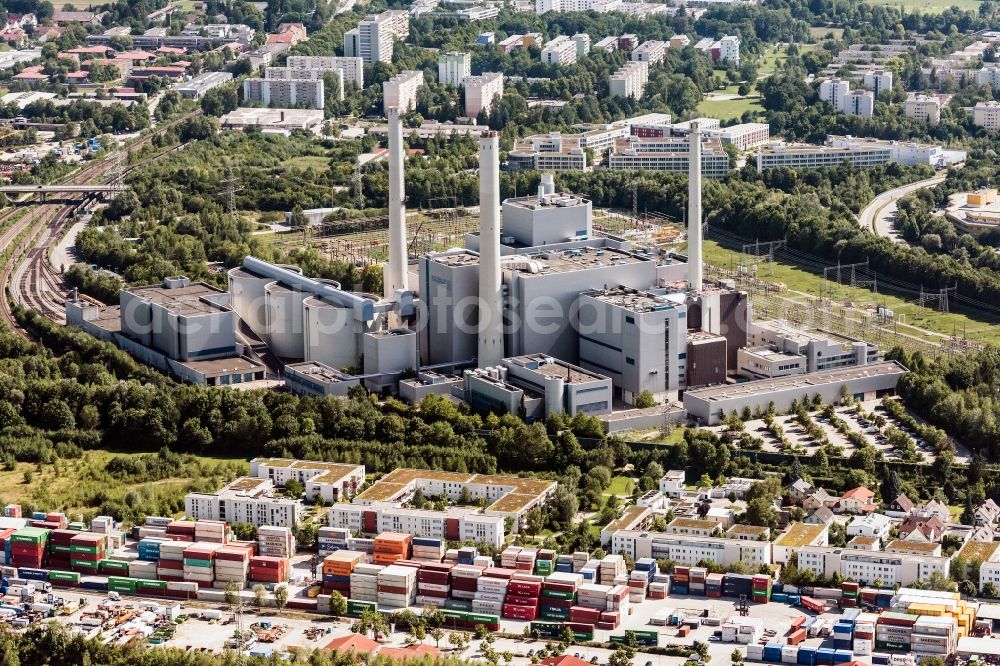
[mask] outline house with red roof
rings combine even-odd
[[[839,513],[850,513],[857,514],[874,512],[877,508],[873,501],[875,493],[865,487],[861,486],[847,491],[842,495],[837,504],[837,509]]]
[[[559,656],[545,658],[540,661],[540,664],[547,666],[590,666],[589,662],[577,657],[566,654]]]
[[[417,643],[401,647],[384,646],[366,636],[354,633],[345,636],[335,638],[325,645],[322,649],[340,652],[352,652],[361,655],[376,654],[400,661],[427,656],[441,655],[441,651],[435,647],[422,643]]]

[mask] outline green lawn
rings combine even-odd
[[[635,486],[635,480],[627,476],[614,476],[605,494],[612,495],[627,496],[631,494]]]
[[[980,0],[868,0],[874,4],[880,4],[889,5],[902,8],[906,12],[912,12],[919,11],[923,13],[928,13],[939,14],[951,7],[956,7],[961,10],[978,11],[981,5]]]
[[[752,95],[744,98],[720,100],[705,99],[697,107],[698,116],[717,118],[721,120],[738,119],[747,111],[758,113],[763,111],[760,95]]]
[[[296,168],[303,169],[311,168],[316,171],[324,172],[329,169],[329,158],[324,156],[300,156],[286,160],[281,163],[284,168]]]
[[[950,335],[956,331],[961,335],[964,327],[967,338],[978,342],[1000,344],[1000,318],[989,319],[984,316],[975,317],[959,313],[942,313],[932,309],[922,307],[891,294],[879,293],[878,303],[892,309],[898,321],[903,317],[901,322],[939,333]],[[823,281],[822,276],[792,265],[775,263],[773,267],[773,275],[768,275],[764,266],[760,267],[762,277],[772,282],[780,282],[795,290],[818,297]],[[726,268],[739,264],[739,253],[726,248],[711,240],[705,240],[703,248],[705,261]],[[873,302],[872,293],[866,289],[841,286],[837,298],[850,298],[858,308]]]
[[[812,27],[809,29],[811,37],[820,40],[826,39],[828,35],[832,34],[834,39],[838,40],[842,38],[844,32],[844,28],[820,27]]]

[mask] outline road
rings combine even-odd
[[[935,186],[943,182],[947,175],[943,173],[932,178],[902,186],[879,194],[859,215],[859,223],[861,227],[871,229],[878,235],[889,238],[895,242],[901,242],[893,227],[893,220],[897,210],[896,202],[903,197],[917,190]]]

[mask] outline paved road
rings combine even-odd
[[[902,186],[879,194],[859,215],[859,224],[864,228],[872,229],[877,235],[887,237],[896,242],[901,242],[893,227],[893,220],[897,210],[896,203],[899,199],[917,190],[937,185],[944,182],[947,174],[943,173],[932,178]]]

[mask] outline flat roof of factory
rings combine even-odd
[[[754,321],[753,327],[770,331],[801,343],[807,343],[813,341],[826,341],[830,339],[828,335],[810,331],[796,326],[784,320],[778,319]]]
[[[790,360],[803,358],[802,355],[782,351],[772,347],[763,346],[761,347],[749,347],[742,350],[745,353],[751,356],[771,360],[776,360],[785,359]]]
[[[435,253],[428,255],[428,259],[435,262],[451,266],[474,265],[478,265],[479,261],[479,255],[474,252],[467,250],[450,251]]]
[[[348,374],[326,365],[318,362],[301,362],[299,363],[287,364],[285,368],[299,374],[306,375],[320,383],[332,384],[342,381],[354,379],[354,376]]]
[[[208,377],[212,377],[240,372],[250,372],[263,369],[263,365],[245,357],[239,356],[197,361],[177,361],[177,363],[196,371]]]
[[[532,253],[527,255],[529,260],[541,263],[540,270],[534,273],[528,268],[514,268],[525,277],[534,277],[554,273],[558,273],[599,268],[612,265],[635,264],[653,260],[627,252],[607,247],[599,249],[584,247],[564,251]]]
[[[646,291],[642,291],[625,287],[614,287],[616,288],[587,291],[582,294],[600,301],[615,305],[637,313],[668,309],[684,304],[686,296],[681,293],[673,293],[657,294]]]
[[[550,377],[558,377],[564,379],[568,384],[585,383],[609,379],[604,376],[573,365],[554,357],[543,354],[528,354],[509,358],[505,360],[517,365],[533,370]],[[516,383],[517,379],[508,375],[508,382]],[[538,364],[533,367],[529,364]]]
[[[686,395],[704,400],[722,400],[769,393],[786,389],[801,388],[808,390],[810,386],[855,380],[878,375],[905,374],[908,370],[896,361],[884,361],[865,365],[777,378],[772,378],[736,384],[721,385],[688,390]]]
[[[179,315],[197,315],[228,311],[229,307],[206,300],[206,296],[218,296],[226,293],[205,283],[197,282],[188,285],[169,288],[157,285],[130,288],[125,290],[138,297],[160,305]]]
[[[552,208],[562,208],[578,206],[587,206],[591,200],[581,195],[566,192],[539,196],[537,195],[532,196],[515,198],[509,198],[504,201],[503,205],[532,210]]]

